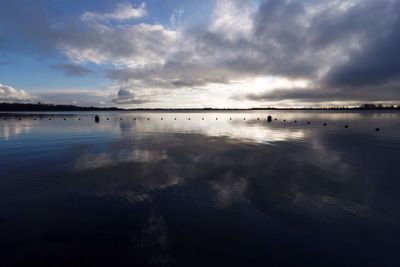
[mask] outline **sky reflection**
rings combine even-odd
[[[304,247],[299,263],[313,266],[334,261],[336,265],[389,265],[394,262],[396,253],[394,244],[400,235],[400,214],[396,204],[400,201],[396,171],[396,151],[400,151],[399,126],[393,122],[399,114],[386,114],[366,116],[359,114],[343,114],[342,122],[339,114],[275,114],[278,119],[270,124],[265,121],[266,113],[192,113],[147,113],[135,114],[103,113],[99,124],[94,123],[93,115],[82,114],[58,115],[49,120],[45,115],[34,121],[32,116],[25,116],[21,119],[9,117],[1,128],[31,126],[0,142],[0,211],[0,227],[11,230],[2,234],[2,245],[13,244],[11,251],[6,257],[6,261],[15,262],[13,255],[25,247],[28,254],[20,258],[20,263],[37,262],[45,255],[53,255],[48,249],[55,242],[61,244],[54,253],[59,256],[49,262],[56,264],[59,258],[69,258],[74,248],[85,251],[85,257],[92,259],[94,254],[99,255],[94,262],[133,263],[144,263],[148,265],[202,265],[212,262],[219,262],[223,265],[243,265],[243,260],[255,259],[259,262],[285,265]],[[384,130],[378,133],[371,129],[372,124],[379,124]],[[351,128],[343,129],[343,122],[352,121]],[[193,257],[202,260],[193,264]],[[75,241],[68,239],[72,234]]]

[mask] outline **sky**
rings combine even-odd
[[[398,104],[400,100],[400,0],[164,0],[119,1],[112,0],[0,0],[0,102],[39,102],[87,106],[135,108],[205,108],[233,108],[342,105],[356,105],[364,103]]]

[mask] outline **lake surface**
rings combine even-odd
[[[0,114],[0,265],[81,266],[384,266],[400,266],[400,112],[240,111],[234,112],[153,112],[99,113],[101,122],[95,123],[93,113]],[[275,119],[270,124],[265,120],[269,114]]]

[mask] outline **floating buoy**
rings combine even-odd
[[[343,126],[346,128],[349,128],[349,126],[347,125]]]
[[[36,118],[33,119],[36,120]]]
[[[190,118],[187,119],[190,120]]]
[[[307,124],[310,124],[310,122],[307,122]]]
[[[147,120],[150,120],[150,118],[147,118]]]
[[[95,122],[98,123],[99,123],[100,118],[97,114],[95,117]]]
[[[48,119],[51,120],[51,118]]]
[[[67,118],[64,118],[64,122],[66,119]]]
[[[77,119],[80,120],[81,120],[81,118]]]
[[[297,123],[297,120],[295,120],[294,123]]]
[[[327,126],[327,123],[322,124],[325,126]]]
[[[136,120],[136,118],[133,119]]]
[[[177,120],[177,118],[174,118],[174,120]]]
[[[375,131],[380,131],[380,128],[376,128]]]
[[[261,118],[257,118],[258,122],[260,119]]]
[[[160,119],[163,120],[163,118]]]
[[[109,120],[109,118],[106,119]]]
[[[286,122],[286,119],[282,120],[285,122]]]
[[[204,120],[204,118],[201,119]]]
[[[277,121],[276,117],[274,120]]]
[[[124,119],[120,118],[121,121]]]
[[[21,121],[21,118],[18,119]]]
[[[218,118],[215,119],[218,120]]]
[[[229,119],[232,120],[232,118]]]
[[[246,118],[242,118],[245,120],[246,120]]]

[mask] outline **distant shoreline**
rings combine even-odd
[[[18,103],[0,103],[0,112],[57,112],[92,111],[121,111],[119,112],[130,111],[253,111],[251,110],[268,111],[272,110],[313,111],[323,110],[330,111],[357,111],[361,110],[382,111],[380,110],[389,111],[400,111],[400,106],[376,106],[372,104],[366,104],[359,107],[329,107],[321,108],[317,107],[289,108],[276,108],[272,107],[264,108],[142,108],[126,109],[114,107],[105,108],[93,107],[83,107],[72,105],[62,105],[44,104],[40,103],[36,104]]]

